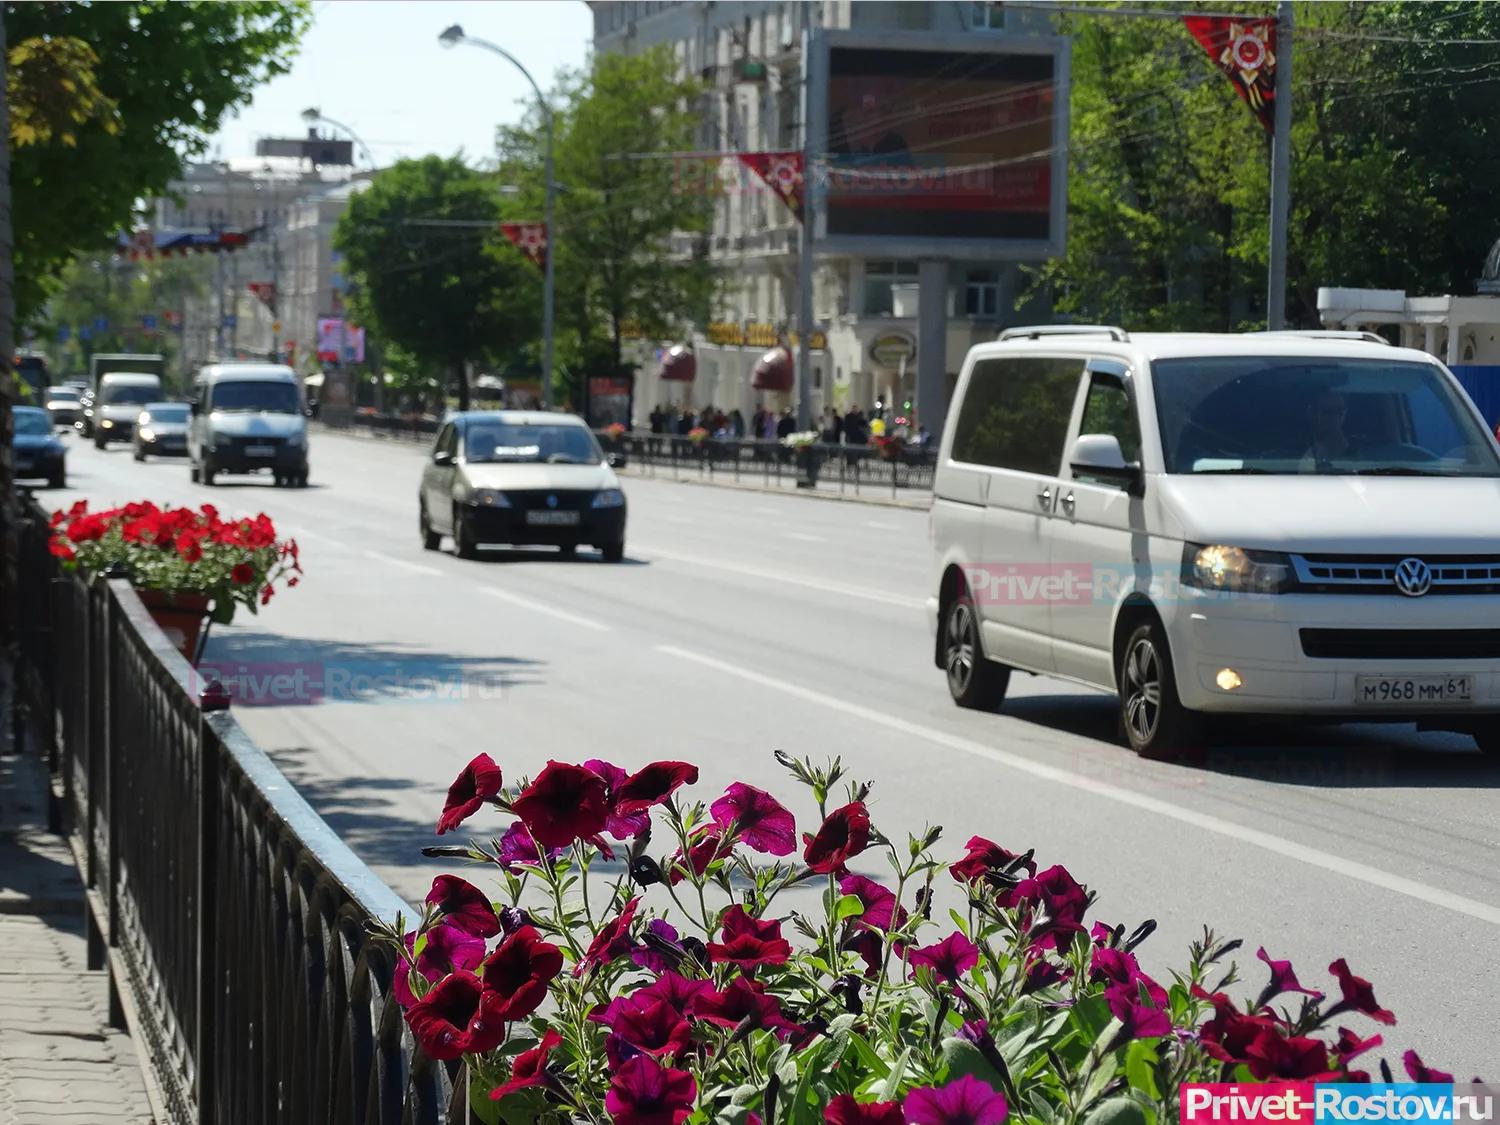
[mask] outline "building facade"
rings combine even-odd
[[[593,1],[595,51],[628,53],[670,44],[682,73],[699,75],[710,87],[698,105],[701,121],[695,147],[707,161],[728,157],[721,167],[735,168],[737,153],[800,151],[804,143],[802,115],[803,32],[811,28],[985,37],[1052,35],[1046,19],[1029,10],[992,3],[873,2],[869,0],[828,0],[820,2],[627,2]],[[696,378],[689,384],[658,379],[660,350],[676,341],[641,341],[637,347],[636,424],[659,404],[740,409],[747,418],[757,406],[792,407],[791,392],[756,391],[751,370],[768,348],[791,340],[800,301],[799,223],[788,207],[753,174],[739,174],[719,201],[708,250],[726,280],[714,322],[698,327],[692,342],[697,353]],[[897,415],[916,395],[918,261],[819,253],[815,263],[813,352],[806,387],[814,420],[830,405],[842,413],[854,405],[869,410],[877,401]],[[953,262],[947,267],[946,354],[949,393],[967,349],[1008,325],[1051,320],[1051,306],[1041,302],[1017,309],[1029,281],[1022,263],[1012,260]]]

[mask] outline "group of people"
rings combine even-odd
[[[700,427],[715,438],[751,438],[761,440],[780,440],[797,431],[796,417],[789,407],[778,411],[759,405],[747,423],[739,409],[727,411],[709,405],[700,409],[659,405],[648,415],[651,434],[686,436]],[[874,439],[891,434],[899,434],[910,444],[926,444],[927,432],[924,427],[911,427],[906,419],[892,417],[890,411],[877,402],[868,412],[856,405],[842,415],[832,406],[825,407],[817,427],[820,441],[826,444],[867,445]]]

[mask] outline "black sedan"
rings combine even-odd
[[[66,448],[55,433],[50,413],[41,407],[13,407],[13,475],[16,480],[44,478],[52,488],[63,488],[66,483]]]

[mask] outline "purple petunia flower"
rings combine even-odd
[[[736,782],[728,786],[724,795],[709,807],[714,820],[721,828],[727,829],[732,822],[737,826],[738,838],[753,850],[772,855],[789,855],[796,847],[795,823],[793,814],[768,793],[742,782]]]
[[[998,1125],[1008,1117],[1008,1105],[1005,1098],[986,1083],[970,1075],[965,1075],[941,1088],[921,1087],[911,1090],[905,1099],[904,1108],[907,1121],[914,1125]]]

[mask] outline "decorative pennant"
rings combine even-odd
[[[1215,63],[1225,74],[1267,131],[1274,130],[1276,22],[1275,18],[1256,18],[1242,19],[1218,16],[1184,16],[1183,22]]]
[[[532,262],[539,267],[545,267],[547,252],[547,235],[545,223],[539,222],[524,222],[522,223],[501,223],[500,228],[509,240]]]
[[[247,287],[250,293],[257,297],[267,308],[274,310],[276,299],[276,287],[274,283],[266,282],[250,282]]]
[[[738,154],[740,160],[758,176],[789,208],[799,223],[803,218],[804,188],[803,153],[794,152],[755,152]]]

